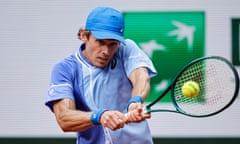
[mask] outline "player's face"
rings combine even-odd
[[[84,51],[83,50],[83,55],[88,59],[90,63],[98,67],[105,67],[110,61],[116,52],[119,47],[120,43],[119,41],[110,39],[103,40],[99,40],[97,39],[92,35],[90,35],[89,39],[85,41],[86,47]]]

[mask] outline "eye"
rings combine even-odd
[[[97,40],[98,44],[101,46],[105,45],[105,42],[102,40]]]
[[[109,43],[109,47],[117,47],[118,45],[119,44],[114,42],[110,44]]]
[[[105,46],[105,45],[110,48],[114,48],[119,46],[119,42],[118,41],[106,40],[95,40],[98,42],[99,46]]]

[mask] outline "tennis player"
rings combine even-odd
[[[77,132],[77,144],[152,144],[152,137],[146,119],[150,118],[150,113],[143,113],[142,107],[150,89],[150,77],[156,75],[156,71],[151,61],[145,54],[136,44],[135,42],[129,39],[125,40],[123,36],[124,30],[124,17],[119,11],[109,7],[97,7],[91,11],[87,18],[85,27],[79,30],[79,37],[82,42],[79,50],[75,53],[55,64],[52,73],[49,91],[46,100],[46,104],[53,112],[59,125],[64,132]]]

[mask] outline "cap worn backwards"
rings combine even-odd
[[[98,7],[94,9],[93,9],[89,15],[88,15],[85,27],[85,29],[90,30],[93,35],[96,39],[112,39],[120,41],[121,43],[125,43],[124,36],[123,38],[124,26],[124,18],[121,12],[109,7]]]

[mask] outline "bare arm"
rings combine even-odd
[[[62,129],[62,130],[66,132],[73,131],[82,131],[87,129],[93,126],[92,121],[91,123],[90,119],[92,112],[85,112],[76,110],[74,102],[70,99],[62,99],[62,100],[54,102],[53,107],[54,112],[58,123]]]
[[[148,72],[146,68],[142,67],[143,68],[138,68],[136,69],[131,73],[129,78],[133,86],[132,95],[133,96],[140,96],[145,100],[149,92],[150,88],[150,80]]]
[[[143,101],[146,99],[150,90],[150,78],[148,72],[146,68],[142,67],[135,70],[131,73],[129,78],[132,84],[133,88],[132,93],[132,97],[137,96],[141,96]],[[127,123],[132,122],[140,122],[146,119],[151,117],[150,113],[144,113],[143,110],[143,104],[141,103],[131,103],[128,108],[128,118]]]
[[[62,99],[62,100],[54,102],[53,108],[54,110],[55,116],[59,125],[63,131],[68,132],[72,132],[83,131],[95,125],[91,122],[90,118],[93,112],[86,112],[78,110],[76,110],[74,102],[70,99]],[[100,119],[100,123],[105,127],[107,127],[113,130],[116,130],[120,128],[124,127],[125,121],[126,121],[126,117],[121,113],[117,111],[107,111],[103,113]]]

